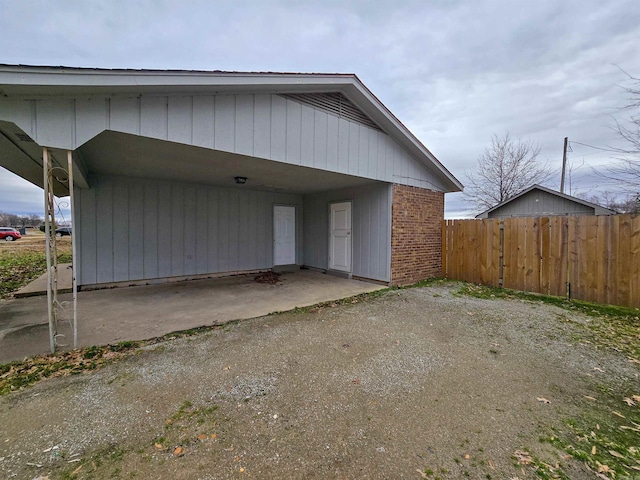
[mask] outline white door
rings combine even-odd
[[[352,251],[351,242],[351,202],[338,203],[331,204],[330,215],[330,235],[329,258],[329,269],[350,272],[351,270],[351,255]]]
[[[296,263],[295,226],[295,207],[291,206],[274,206],[274,265],[291,265]]]

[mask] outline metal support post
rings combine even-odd
[[[68,169],[68,181],[69,189],[72,225],[71,233],[72,247],[72,285],[73,307],[73,321],[72,325],[73,333],[73,349],[77,348],[77,284],[76,273],[77,269],[76,242],[76,227],[75,216],[74,193],[73,168],[73,162],[72,151],[67,151]]]

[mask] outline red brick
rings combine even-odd
[[[424,279],[439,276],[442,268],[441,235],[442,221],[444,217],[444,193],[415,187],[393,184],[392,220],[392,243],[391,266],[391,285],[408,285]]]

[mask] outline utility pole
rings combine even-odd
[[[562,172],[561,177],[560,192],[564,194],[565,186],[565,179],[566,165],[566,161],[568,142],[568,137],[565,137],[564,140],[563,156],[562,163]]]

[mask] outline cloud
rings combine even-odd
[[[609,127],[626,101],[626,93],[617,85],[626,78],[617,66],[640,76],[640,4],[635,0],[590,0],[515,2],[504,0],[357,1],[328,0],[323,2],[299,0],[231,1],[112,0],[107,2],[97,0],[5,1],[0,19],[1,62],[115,68],[169,68],[252,71],[355,72],[390,110],[460,179],[471,169],[493,134],[510,133],[542,144],[542,157],[559,165],[564,136],[597,146],[614,145],[619,141]],[[602,164],[612,157],[604,153],[586,157],[587,163]]]

